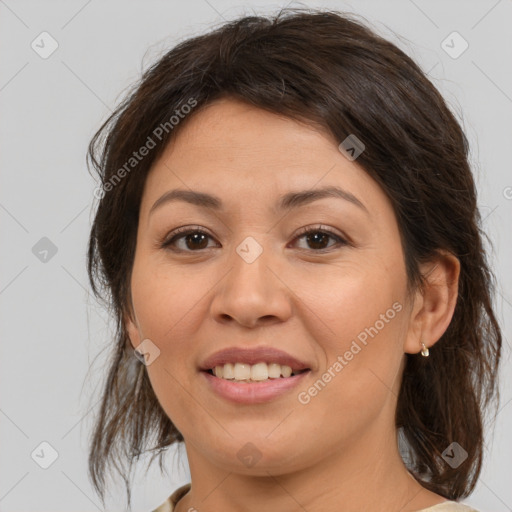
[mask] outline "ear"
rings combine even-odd
[[[131,306],[127,312],[126,309],[123,313],[123,321],[126,332],[128,336],[133,349],[139,346],[142,341],[141,339],[140,332],[133,307]]]
[[[425,344],[427,348],[435,344],[441,337],[448,327],[453,316],[458,294],[458,282],[460,271],[460,262],[451,252],[439,250],[436,257],[427,263],[421,265],[420,270],[424,276],[425,286],[415,292],[414,301],[411,313],[408,333],[404,345],[404,352],[412,354],[418,353],[422,348],[421,341]]]

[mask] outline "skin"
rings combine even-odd
[[[131,286],[133,310],[126,314],[126,327],[134,348],[147,338],[159,348],[160,355],[146,369],[162,408],[184,436],[193,487],[179,502],[175,511],[183,512],[193,508],[203,511],[339,511],[381,510],[411,512],[443,502],[447,499],[423,488],[408,472],[399,454],[394,419],[405,354],[418,354],[422,340],[431,350],[448,326],[455,308],[459,261],[447,252],[420,268],[429,277],[426,289],[408,296],[404,259],[397,222],[390,201],[376,182],[338,150],[339,142],[322,130],[256,108],[235,100],[221,99],[190,118],[151,169],[143,192]],[[210,391],[197,371],[200,363],[215,351],[232,346],[256,346],[273,345],[310,364],[312,371],[303,385],[271,402],[252,405],[230,403]],[[404,307],[388,322],[318,394],[302,405],[296,395],[310,387],[347,350],[360,332],[373,325],[396,301]],[[279,197],[288,192],[317,188],[327,185],[339,186],[356,196],[368,211],[338,197],[322,199],[286,213],[273,209]],[[179,187],[215,194],[223,200],[224,210],[216,211],[182,202],[167,203],[149,215],[150,207],[166,192]],[[199,225],[210,236],[202,243],[183,237],[174,244],[182,253],[158,246],[178,227]],[[301,227],[317,227],[321,224],[349,242],[341,246],[334,237],[314,242],[296,234]],[[249,265],[235,250],[248,235],[254,238],[264,251]],[[261,458],[253,467],[246,467],[236,455],[249,441],[255,445]]]

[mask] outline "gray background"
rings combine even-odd
[[[151,1],[28,1],[0,0],[0,136],[0,220],[2,229],[0,291],[2,334],[0,365],[0,432],[2,436],[0,466],[0,511],[101,511],[100,501],[93,492],[86,473],[87,440],[102,378],[104,351],[89,372],[93,358],[108,346],[113,325],[90,295],[84,262],[95,184],[84,166],[87,142],[141,71],[174,43],[244,13],[268,13],[287,3],[235,2],[229,0]],[[472,161],[487,232],[495,245],[490,257],[500,286],[496,309],[505,333],[501,408],[496,423],[488,429],[485,465],[475,492],[466,501],[482,511],[512,511],[510,468],[512,460],[512,398],[510,349],[512,300],[510,291],[512,283],[511,258],[512,177],[511,173],[512,77],[511,0],[451,1],[399,0],[392,1],[306,2],[301,6],[328,7],[363,14],[374,28],[412,56],[430,76],[463,123],[472,148]],[[184,448],[179,460],[171,449],[167,458],[172,481],[159,476],[156,463],[148,476],[139,470],[134,491],[134,511],[147,511],[160,504],[174,488],[190,481]],[[455,59],[448,55],[440,44],[455,30],[470,44],[467,50]],[[31,46],[32,41],[42,46],[40,34],[46,30],[59,44],[57,50],[45,60]],[[122,486],[112,487],[108,510],[123,510],[124,499]],[[448,39],[452,52],[460,52],[462,40]],[[41,442],[49,443],[58,457],[46,470],[39,465],[51,462],[52,449]],[[50,40],[45,38],[44,49],[50,49]]]

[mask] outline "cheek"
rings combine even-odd
[[[191,326],[198,311],[202,306],[201,300],[204,296],[207,289],[207,284],[199,278],[195,279],[185,278],[178,268],[164,265],[156,265],[149,261],[145,263],[142,259],[134,265],[132,277],[132,293],[135,310],[141,327],[143,336],[152,340],[163,349],[173,339],[173,345],[179,346],[179,341],[188,339],[193,326]]]
[[[132,290],[133,300],[143,339],[149,339],[158,349],[159,355],[147,368],[148,376],[156,396],[168,416],[179,420],[183,415],[179,411],[188,410],[193,404],[186,390],[191,389],[192,379],[196,377],[196,368],[192,358],[194,354],[194,335],[200,327],[199,319],[206,314],[205,308],[207,304],[204,285],[205,281],[200,279],[193,283],[175,268],[169,269],[135,263],[132,276]],[[180,429],[181,425],[175,424]]]
[[[399,392],[400,376],[399,372],[402,353],[399,342],[403,323],[402,317],[404,309],[399,301],[392,302],[384,300],[376,294],[359,303],[360,297],[356,292],[351,301],[348,294],[336,304],[331,302],[331,327],[336,334],[317,339],[322,346],[325,362],[316,375],[302,388],[298,390],[299,413],[302,409],[302,414],[296,415],[303,423],[321,425],[326,439],[336,439],[341,435],[349,445],[351,440],[355,441],[368,426],[373,424],[384,415],[388,417],[389,424],[393,424],[394,404]]]
[[[346,267],[332,275],[328,285],[316,289],[314,294],[302,294],[305,303],[303,319],[309,318],[307,329],[313,336],[322,353],[322,359],[316,387],[306,391],[305,400],[338,404],[331,412],[344,416],[349,410],[354,419],[366,413],[360,409],[364,403],[368,413],[379,409],[396,386],[401,359],[403,355],[402,344],[406,322],[404,301],[405,281],[398,268],[395,272],[386,272],[386,268],[380,265],[363,267],[354,265],[350,269]],[[317,414],[322,414],[320,407]]]
[[[310,323],[308,330],[315,334],[316,341],[330,350],[342,350],[350,345],[351,341],[359,336],[360,341],[364,343],[365,337],[370,338],[368,330],[374,335],[379,335],[381,340],[393,336],[391,331],[400,330],[401,324],[405,286],[405,280],[398,268],[394,271],[388,270],[382,263],[358,262],[353,262],[330,266],[323,277],[318,275],[303,276],[297,283],[302,283],[294,290],[299,298],[298,305],[303,302],[303,310],[298,313],[302,322],[308,317]]]
[[[152,266],[135,265],[132,280],[132,289],[134,305],[143,338],[149,339],[158,347],[159,355],[147,368],[148,376],[155,394],[163,410],[181,432],[189,432],[195,424],[200,424],[204,419],[204,412],[189,393],[193,386],[193,379],[198,377],[192,358],[194,354],[194,335],[200,326],[199,319],[206,314],[205,308],[207,304],[205,295],[205,288],[201,288],[202,279],[192,282],[176,269]]]

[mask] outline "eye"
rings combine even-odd
[[[314,249],[314,252],[323,252],[330,249],[334,245],[343,246],[348,244],[340,235],[336,234],[328,228],[321,226],[309,227],[301,229],[295,240],[305,239],[308,244]],[[334,240],[337,242],[330,246],[325,246],[325,242],[328,242],[329,239]]]
[[[160,243],[160,247],[173,251],[180,252],[197,252],[208,248],[208,238],[214,238],[198,226],[194,228],[188,227],[184,227],[174,230],[166,240]],[[294,240],[305,239],[307,243],[314,252],[324,252],[334,245],[342,246],[348,243],[340,236],[336,234],[329,229],[322,226],[315,227],[303,228],[299,233]],[[334,239],[335,243],[327,246],[324,244]],[[182,247],[178,247],[177,243],[183,241]]]
[[[207,233],[198,227],[193,228],[187,227],[178,228],[171,233],[171,237],[162,243],[161,244],[161,248],[165,248],[171,250],[179,252],[197,252],[196,249],[203,249],[207,248],[207,241],[208,237],[213,238]],[[180,241],[184,239],[185,248],[181,247],[175,248],[176,241]]]

